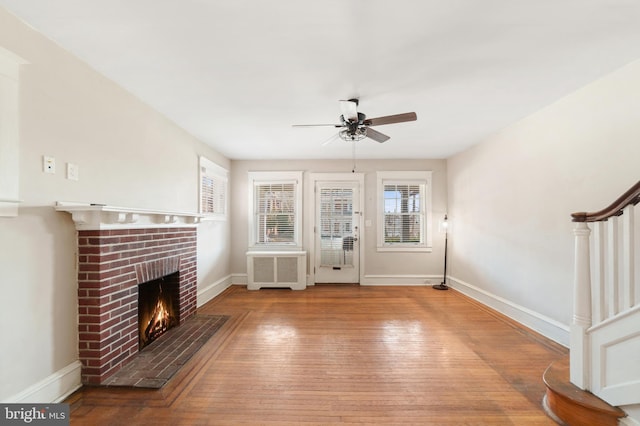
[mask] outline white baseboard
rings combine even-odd
[[[82,365],[80,361],[75,361],[62,369],[55,372],[41,381],[36,383],[19,393],[2,402],[9,403],[57,403],[61,402],[82,386],[81,381],[81,369]]]
[[[220,294],[225,290],[232,285],[232,276],[228,275],[211,284],[202,290],[199,290],[197,296],[197,308],[202,306]]]
[[[569,326],[566,325],[536,312],[481,289],[454,277],[448,276],[448,285],[458,291],[516,321],[550,339],[566,347],[569,347]]]
[[[439,284],[442,280],[442,276],[430,275],[365,275],[359,285],[368,286],[429,286],[435,284]],[[232,285],[247,285],[248,281],[248,275],[245,273],[237,273],[235,274],[231,274],[231,281]],[[307,275],[306,282],[306,286],[314,286],[312,275]]]
[[[366,286],[427,286],[439,283],[442,278],[441,276],[427,275],[365,275],[361,283],[359,284]]]
[[[233,273],[235,274],[231,274],[231,284],[234,285],[242,285],[246,286],[248,283],[248,274],[246,273]]]
[[[628,416],[621,419],[619,419],[619,425],[622,426],[640,426],[640,418],[635,418]]]
[[[638,404],[628,405],[619,407],[627,414],[627,416],[619,420],[619,425],[624,426],[640,426],[640,403]]]

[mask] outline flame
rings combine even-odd
[[[162,286],[160,286],[160,291],[154,308],[151,313],[149,321],[145,324],[144,330],[141,336],[142,342],[142,347],[154,340],[170,328],[175,319],[172,314],[169,308],[162,297]]]

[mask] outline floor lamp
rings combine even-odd
[[[446,283],[447,275],[447,254],[448,232],[448,224],[447,215],[445,214],[443,222],[441,224],[445,234],[445,238],[444,261],[444,269],[443,280],[441,284],[433,285],[433,288],[437,290],[448,290],[449,288]]]

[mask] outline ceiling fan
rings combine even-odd
[[[367,119],[365,114],[357,111],[359,100],[355,98],[347,100],[339,100],[342,113],[340,116],[340,124],[321,124],[299,125],[293,125],[293,127],[303,127],[330,126],[341,129],[338,134],[340,138],[346,141],[358,141],[367,137],[377,142],[382,143],[390,139],[390,137],[371,128],[371,126],[377,126],[418,120],[415,112],[412,112]]]

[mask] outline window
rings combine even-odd
[[[226,220],[227,204],[228,171],[204,157],[200,157],[200,213],[207,215],[208,218]]]
[[[431,172],[377,172],[378,186],[378,251],[431,251],[431,228],[430,223],[431,193],[430,188]]]
[[[249,172],[249,223],[250,247],[301,247],[300,229],[302,209],[302,172]]]

